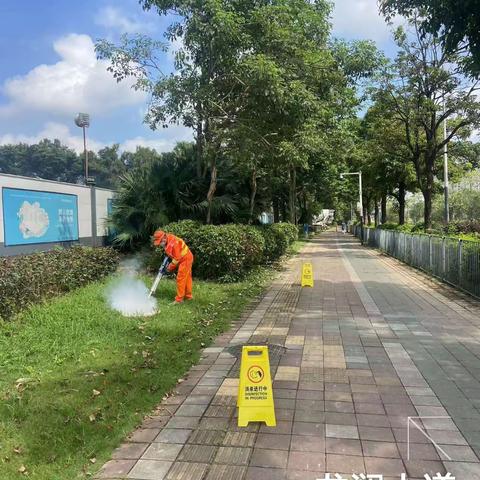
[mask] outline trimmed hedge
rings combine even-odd
[[[272,228],[276,229],[281,232],[285,235],[287,239],[288,245],[291,245],[294,241],[298,240],[298,228],[296,225],[289,223],[285,222],[281,222],[276,224],[272,224],[271,227]]]
[[[448,226],[438,224],[434,224],[433,227],[425,232],[424,227],[424,223],[420,222],[416,224],[409,224],[399,225],[395,223],[389,222],[378,226],[379,229],[401,231],[399,232],[412,233],[429,234],[461,238],[466,240],[477,241],[480,239],[480,221],[476,220],[470,220],[466,221],[456,221],[450,222]]]
[[[47,252],[14,257],[0,258],[0,319],[8,320],[16,313],[32,304],[52,296],[67,292],[73,289],[102,278],[116,270],[119,258],[117,253],[112,248],[94,248],[79,246],[75,246],[67,249],[58,249]]]
[[[227,282],[238,280],[252,267],[277,260],[285,253],[289,245],[298,238],[297,227],[286,223],[275,224],[263,227],[257,227],[235,224],[217,225],[205,225],[189,220],[167,224],[163,229],[185,240],[195,257],[193,268],[193,274],[199,278],[210,279],[216,279]],[[157,269],[160,265],[164,254],[162,249],[157,249],[147,262],[150,269]]]

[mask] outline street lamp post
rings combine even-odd
[[[88,160],[88,153],[86,143],[86,130],[90,125],[90,119],[89,114],[83,113],[78,113],[74,120],[77,126],[83,129],[84,151],[84,176],[85,184],[88,185],[89,183]]]
[[[358,175],[359,179],[359,205],[361,221],[361,222],[363,226],[364,220],[363,209],[363,205],[362,184],[362,172],[360,171],[358,172],[345,172],[340,174],[340,178],[344,179],[344,176],[349,175]]]
[[[88,152],[86,142],[86,130],[90,125],[90,119],[89,114],[83,113],[78,113],[74,120],[77,126],[83,129],[84,151],[84,177],[85,185],[90,186],[90,198],[91,220],[91,241],[93,247],[97,246],[97,223],[96,200],[95,178],[89,176]]]
[[[448,224],[450,220],[449,209],[449,190],[448,167],[448,149],[446,140],[447,138],[447,121],[445,116],[443,123],[443,131],[444,139],[445,143],[443,148],[444,166],[444,216],[445,224],[449,225]],[[443,111],[445,115],[445,98],[443,98]]]

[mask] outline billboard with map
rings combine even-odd
[[[3,187],[2,193],[5,246],[22,245],[40,243],[62,242],[78,240],[79,236],[78,229],[78,213],[77,196],[68,194],[10,188]]]

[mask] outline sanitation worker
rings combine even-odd
[[[153,242],[155,246],[161,246],[164,250],[167,256],[171,258],[172,260],[168,267],[168,271],[173,272],[178,266],[177,279],[177,290],[174,304],[177,305],[186,300],[192,300],[192,266],[194,257],[184,240],[172,234],[166,233],[161,230],[157,230],[154,234],[154,240]]]

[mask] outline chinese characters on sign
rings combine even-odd
[[[238,426],[242,427],[246,427],[249,422],[264,422],[269,426],[276,426],[276,422],[269,360],[268,347],[264,345],[260,346],[247,345],[242,347],[242,352],[237,406],[239,407]]]

